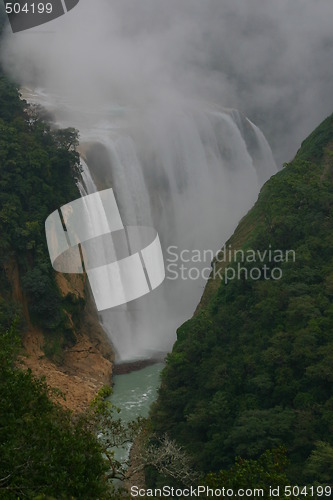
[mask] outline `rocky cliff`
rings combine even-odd
[[[35,375],[45,376],[49,385],[63,392],[65,399],[60,399],[63,405],[73,410],[82,410],[101,386],[111,382],[113,353],[110,345],[98,321],[98,316],[89,294],[89,286],[83,275],[64,275],[54,272],[49,259],[44,226],[47,216],[64,204],[79,197],[76,181],[80,174],[80,159],[76,149],[78,145],[77,132],[73,129],[60,130],[52,128],[41,116],[39,110],[22,101],[15,86],[2,74],[0,70],[0,328],[2,333],[15,324],[21,335],[23,348],[21,363],[32,370]]]

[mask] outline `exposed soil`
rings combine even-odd
[[[31,324],[26,301],[20,285],[20,278],[17,263],[13,260],[6,266],[6,272],[12,287],[12,292],[14,300],[21,304],[27,328],[23,336],[23,343],[24,351],[19,359],[20,366],[31,369],[34,375],[45,378],[48,385],[61,391],[64,397],[58,399],[64,407],[76,412],[84,411],[97,392],[104,384],[112,384],[113,352],[105,333],[98,321],[97,313],[90,299],[86,297],[86,305],[78,328],[72,323],[76,341],[75,345],[64,350],[61,365],[46,357],[43,348],[45,341],[42,330]],[[86,296],[85,281],[82,275],[65,275],[57,274],[57,283],[61,292],[65,296],[69,293],[82,297]]]
[[[34,327],[30,326],[24,337],[23,341],[25,352],[20,359],[24,366],[31,369],[34,374],[39,377],[45,377],[46,381],[50,387],[59,389],[63,394],[65,398],[59,398],[59,402],[67,408],[76,412],[80,411],[84,411],[99,389],[105,384],[111,384],[112,376],[112,363],[110,359],[106,359],[98,345],[84,332],[77,333],[77,342],[75,346],[66,350],[64,354],[64,360],[61,366],[56,364],[46,357],[43,351],[44,338],[42,332]]]

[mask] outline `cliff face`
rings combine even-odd
[[[112,378],[113,353],[104,331],[98,321],[97,313],[85,287],[84,277],[77,275],[64,275],[59,273],[56,278],[59,289],[64,299],[69,296],[74,296],[85,300],[85,306],[79,318],[72,319],[71,313],[67,311],[69,321],[73,335],[72,345],[59,349],[58,356],[51,359],[45,353],[47,342],[44,331],[31,323],[26,297],[22,290],[17,263],[13,261],[6,268],[7,275],[12,291],[12,298],[15,303],[21,305],[24,320],[23,337],[22,336],[24,350],[21,355],[20,362],[23,366],[32,370],[35,375],[45,377],[49,386],[60,390],[64,397],[58,398],[62,405],[73,411],[80,411],[85,409],[98,390],[105,384],[111,384]]]
[[[100,388],[106,384],[111,384],[112,380],[113,352],[103,330],[98,321],[97,315],[89,298],[78,325],[73,324],[75,344],[64,349],[61,363],[54,363],[44,354],[44,337],[38,329],[30,326],[24,336],[23,341],[26,353],[22,359],[25,365],[33,371],[37,376],[45,376],[48,384],[52,387],[58,388],[64,394],[65,399],[59,399],[63,406],[75,411],[84,410]]]
[[[76,180],[79,175],[79,156],[76,150],[78,144],[77,133],[74,129],[54,130],[41,118],[39,110],[31,107],[21,100],[16,88],[2,75],[0,69],[0,331],[4,333],[14,322],[21,335],[25,351],[20,361],[37,375],[44,376],[50,385],[59,389],[66,395],[63,405],[75,410],[83,409],[101,386],[111,381],[113,355],[90,299],[84,276],[56,274],[52,268],[49,258],[45,235],[45,221],[48,215],[61,206],[79,197]]]
[[[152,412],[152,421],[156,432],[167,432],[191,453],[198,468],[208,472],[230,467],[236,456],[255,459],[267,450],[281,445],[286,447],[290,463],[288,474],[294,483],[324,480],[330,467],[333,447],[332,388],[333,317],[332,313],[333,279],[333,114],[323,122],[303,143],[295,159],[265,184],[254,207],[242,220],[233,235],[215,260],[214,269],[194,317],[179,328],[175,345],[164,370],[158,400]],[[312,457],[319,457],[314,470]],[[326,455],[318,451],[321,447],[328,451]]]

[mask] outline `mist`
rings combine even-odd
[[[87,193],[113,187],[124,226],[153,226],[158,231],[166,260],[170,246],[181,252],[213,250],[214,254],[230,236],[241,218],[254,204],[261,186],[277,170],[276,166],[291,159],[307,134],[333,110],[332,76],[333,36],[331,26],[333,7],[328,1],[292,0],[218,0],[81,0],[77,7],[62,17],[36,29],[14,34],[8,31],[0,51],[5,69],[23,86],[30,87],[29,98],[51,110],[58,126],[73,126],[79,129],[81,144],[93,146],[85,170]],[[199,279],[192,279],[189,274],[192,263],[186,263],[188,276],[166,279],[163,285],[146,296],[118,307],[103,311],[99,316],[120,360],[148,357],[171,349],[178,326],[192,315],[201,297],[212,262],[193,263],[199,269]]]
[[[77,7],[62,17],[38,28],[15,34],[8,32],[1,49],[1,57],[6,70],[22,84],[41,87],[64,96],[77,105],[94,108],[110,101],[138,109],[157,104],[161,110],[177,109],[179,102],[192,101],[239,109],[262,129],[270,143],[278,165],[290,160],[307,134],[326,116],[333,111],[333,32],[332,28],[333,6],[331,0],[127,0],[81,0]]]

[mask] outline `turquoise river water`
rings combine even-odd
[[[120,411],[119,416],[125,423],[135,419],[140,416],[145,418],[148,417],[150,405],[156,400],[158,388],[160,384],[160,373],[164,366],[164,363],[157,363],[139,370],[131,372],[127,374],[116,375],[112,378],[114,383],[113,394],[108,398]],[[116,450],[116,458],[121,461],[125,461],[129,455],[130,445]]]

